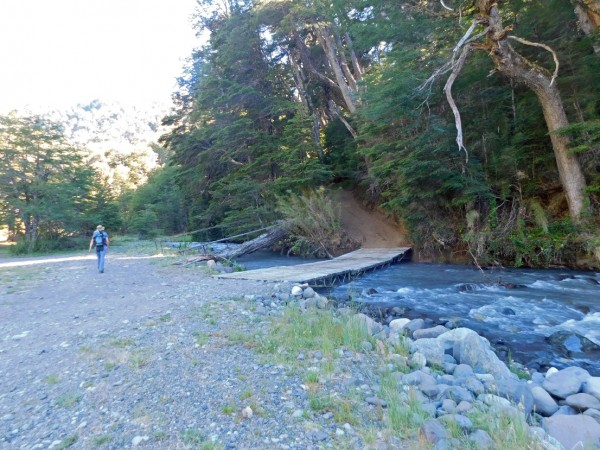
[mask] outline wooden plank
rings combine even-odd
[[[346,254],[334,259],[291,266],[282,266],[216,275],[218,278],[289,282],[307,283],[313,286],[328,286],[339,280],[343,281],[351,279],[367,271],[391,264],[400,260],[411,250],[407,246],[397,248],[376,248],[360,249]]]

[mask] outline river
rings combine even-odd
[[[456,326],[464,326],[475,330],[490,340],[501,356],[508,357],[528,367],[544,370],[551,366],[560,368],[575,365],[585,368],[595,375],[600,377],[600,273],[575,271],[564,269],[493,269],[482,271],[469,266],[405,262],[368,273],[349,283],[337,286],[326,293],[340,300],[350,298],[356,303],[386,307],[396,307],[403,311],[402,316],[410,318],[428,318],[437,323],[451,322]],[[239,261],[248,269],[310,262],[314,260],[284,257],[263,252],[245,257]]]

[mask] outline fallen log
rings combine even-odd
[[[288,232],[286,228],[281,226],[277,226],[255,238],[246,242],[235,248],[224,249],[223,251],[210,254],[204,254],[187,260],[187,264],[213,259],[217,261],[224,260],[230,260],[263,249],[272,247],[287,236]]]

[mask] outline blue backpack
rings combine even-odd
[[[104,231],[100,231],[100,232],[95,233],[95,240],[96,250],[99,251],[103,250],[106,245],[106,241],[107,235]]]

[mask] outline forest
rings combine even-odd
[[[0,116],[0,221],[24,251],[41,250],[51,242],[64,246],[102,222],[108,229],[149,237],[212,229],[207,238],[241,234],[281,220],[286,204],[303,204],[296,199],[310,197],[321,188],[351,190],[369,208],[378,209],[405,227],[420,260],[461,261],[481,265],[599,268],[600,260],[600,0],[304,0],[199,0],[194,25],[198,35],[210,36],[193,54],[173,98],[173,108],[161,119],[165,132],[151,149],[154,165],[141,164],[142,157],[102,156],[102,165],[84,147],[71,141],[66,122],[45,117]],[[127,167],[125,178],[114,180],[116,167]]]

